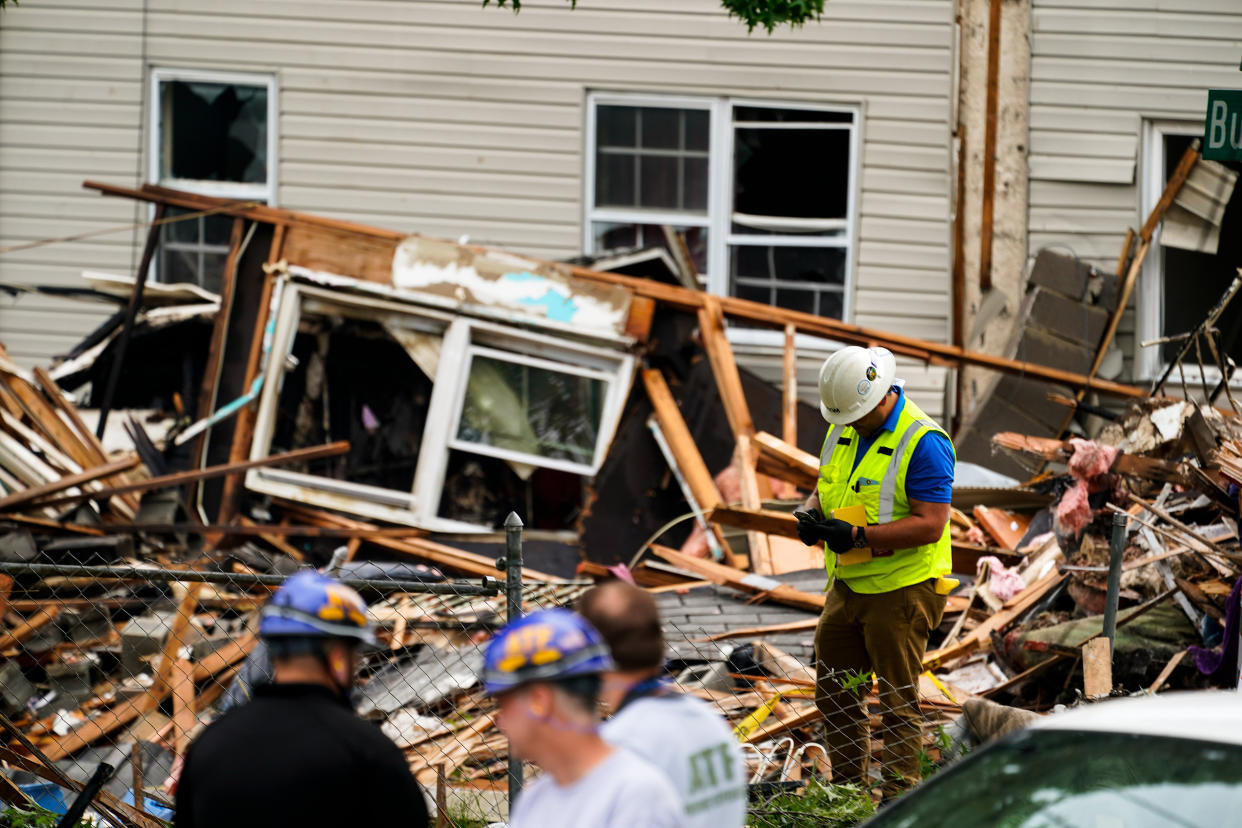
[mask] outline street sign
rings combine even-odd
[[[1242,90],[1226,90],[1210,89],[1208,93],[1208,100],[1202,156],[1205,160],[1242,161]]]

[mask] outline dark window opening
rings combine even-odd
[[[402,347],[376,322],[305,317],[292,349],[299,364],[284,375],[271,453],[343,440],[350,441],[350,453],[330,461],[325,475],[350,482],[406,492],[411,491],[433,382],[420,370]]]
[[[1171,336],[1192,331],[1216,303],[1237,274],[1237,268],[1242,265],[1242,181],[1240,181],[1226,206],[1220,227],[1219,244],[1215,255],[1161,245],[1160,249],[1163,290],[1161,336]],[[1236,297],[1218,320],[1218,344],[1237,362],[1242,364],[1242,299]],[[1164,135],[1165,180],[1171,174],[1194,137],[1189,135]],[[1164,344],[1161,349],[1161,361],[1166,363],[1176,358],[1181,342]],[[1204,365],[1210,365],[1213,358],[1204,343],[1201,348]],[[1242,162],[1218,162],[1236,172],[1242,172]],[[1193,347],[1183,362],[1197,363]]]

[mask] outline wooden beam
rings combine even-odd
[[[699,326],[704,348],[708,356],[719,393],[734,437],[749,437],[755,430],[749,408],[744,395],[740,377],[733,352],[724,329],[723,317],[718,300],[710,294],[703,294],[703,305],[698,312]]]
[[[1148,395],[1144,389],[1039,365],[967,350],[962,346],[934,342],[896,333],[848,324],[835,319],[732,297],[717,297],[724,316],[757,326],[782,329],[788,324],[794,325],[799,332],[828,338],[849,344],[882,345],[897,354],[940,365],[974,365],[996,371],[1043,380],[1076,388],[1087,386],[1109,395],[1140,398]],[[88,181],[82,186],[108,194],[200,210],[219,208],[221,215],[243,216],[278,226],[327,229],[379,239],[398,241],[408,237],[407,233],[366,226],[259,205],[241,206],[226,199],[216,199],[148,185],[138,190]],[[531,259],[532,263],[558,267],[576,277],[629,288],[635,295],[648,297],[675,308],[696,312],[705,305],[705,294],[651,280]]]
[[[70,426],[95,460],[92,466],[108,462],[108,456],[100,440],[82,419],[76,407],[67,400],[61,388],[41,366],[37,366],[32,370],[36,380],[48,400],[63,415]],[[139,506],[139,498],[132,494],[118,496],[132,512],[136,512]],[[130,475],[118,474],[114,481],[117,485],[131,481]]]
[[[984,138],[980,246],[980,261],[979,282],[981,293],[992,290],[992,263],[993,253],[996,152],[999,100],[1000,48],[1002,17],[1002,0],[989,0],[989,10]]]
[[[746,572],[708,560],[688,556],[670,548],[652,544],[651,549],[658,555],[678,567],[692,572],[719,585],[759,596],[766,600],[814,612],[822,611],[825,601],[825,595],[808,593],[768,577]]]
[[[761,501],[750,440],[747,435],[738,435],[736,444],[735,463],[739,472],[743,506],[747,509],[756,510],[761,508]],[[747,531],[747,537],[751,570],[759,574],[770,575],[776,572],[772,549],[767,536],[763,532],[751,529]]]
[[[219,380],[237,281],[237,266],[242,244],[245,222],[241,217],[235,217],[232,223],[228,253],[225,261],[219,308],[214,318],[212,331],[208,344],[207,360],[201,380],[196,421],[205,420],[216,411],[216,392]],[[212,429],[206,429],[194,440],[190,465],[193,469],[202,467]]]
[[[783,407],[782,438],[790,446],[797,446],[797,417],[798,395],[796,342],[796,326],[787,323],[784,330],[783,369]]]
[[[757,453],[757,467],[763,473],[792,483],[804,489],[815,489],[819,476],[819,468],[818,459],[812,455],[799,449],[795,445],[779,439],[766,432],[758,432],[752,438],[752,444]]]
[[[1089,699],[1096,699],[1106,697],[1111,693],[1113,685],[1111,655],[1111,642],[1105,637],[1089,639],[1081,648],[1082,654],[1084,681],[1084,695]]]
[[[91,482],[129,470],[138,465],[140,461],[137,457],[131,457],[88,469],[80,473],[63,477],[58,480],[20,490],[0,499],[0,511],[10,510],[34,501],[86,483]]]
[[[721,504],[713,509],[707,517],[710,521],[752,532],[758,532],[782,537],[797,538],[797,520],[792,514],[775,510],[740,508]]]
[[[711,474],[702,458],[685,421],[661,373],[653,369],[644,369],[642,373],[644,387],[666,440],[677,462],[678,467],[700,509],[706,513],[722,503],[722,498]]]
[[[42,501],[36,504],[41,507],[106,497],[121,493],[143,491],[179,486],[188,482],[214,478],[254,468],[266,467],[303,462],[345,454],[349,449],[349,442],[342,441],[334,443],[293,451],[254,460],[209,467],[201,469],[178,472],[133,483]]]
[[[0,636],[0,653],[7,651],[27,640],[38,631],[54,621],[60,615],[60,608],[56,606],[48,606],[41,609],[17,627]]]

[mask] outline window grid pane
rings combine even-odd
[[[706,210],[708,181],[705,172],[709,158],[707,144],[708,118],[705,110],[634,106],[602,105],[596,108],[596,157],[595,208],[619,207],[702,212]]]

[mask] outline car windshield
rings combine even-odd
[[[1117,733],[1032,730],[966,760],[880,814],[870,825],[890,828],[950,824],[957,828],[1136,828],[1180,826],[1203,828],[1225,824],[1242,815],[1242,747],[1218,743]]]

